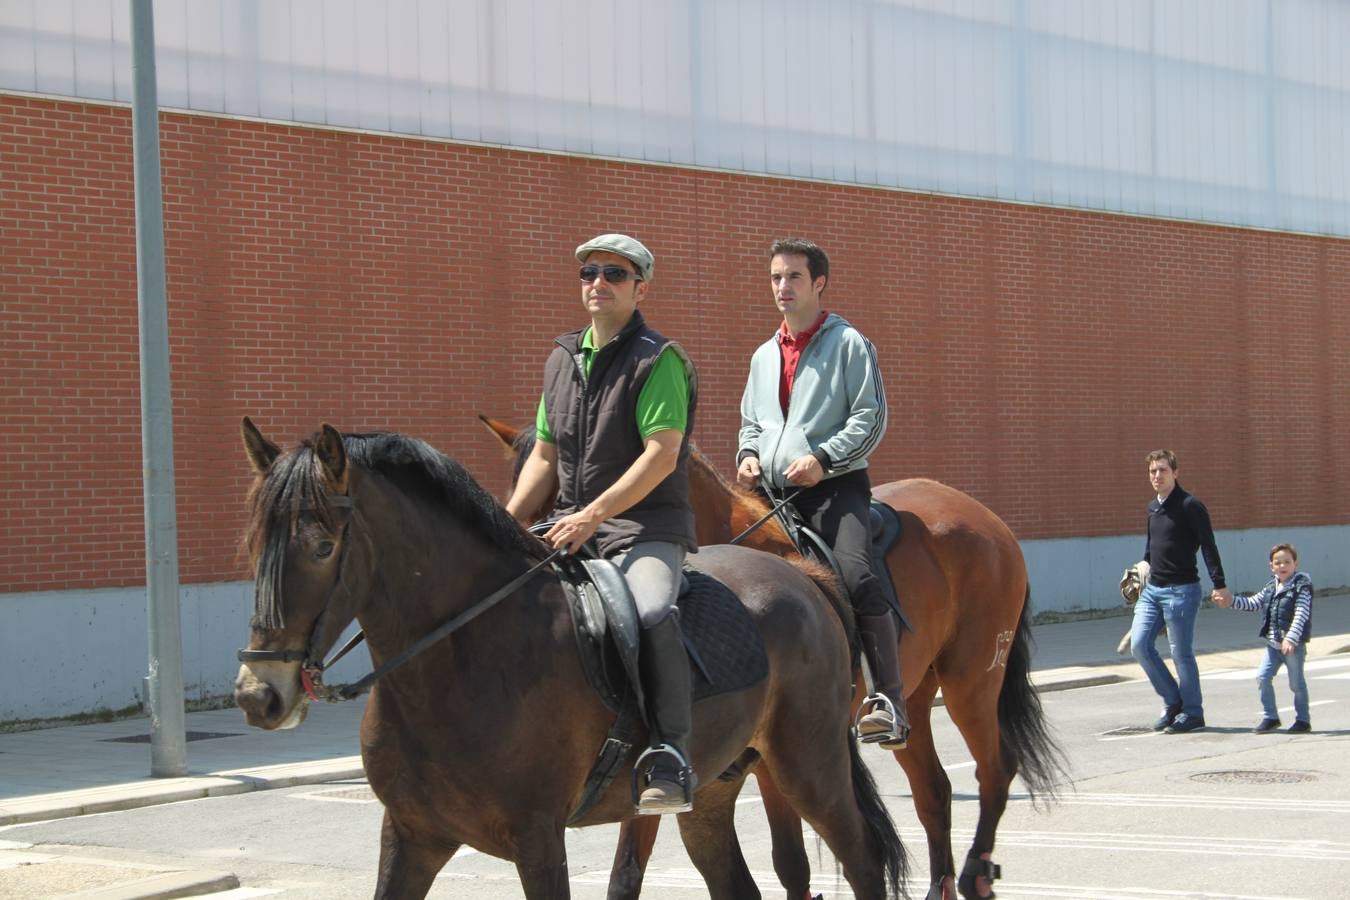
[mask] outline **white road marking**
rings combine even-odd
[[[1281,810],[1286,812],[1309,811],[1350,814],[1350,801],[1296,799],[1289,797],[1262,798],[1252,797],[1231,797],[1173,794],[1164,795],[1079,793],[1065,792],[1057,801],[1060,805],[1133,807],[1211,809]],[[1001,830],[999,834],[1000,844],[1005,839]],[[1013,799],[1023,799],[1026,795],[1022,795]]]
[[[1000,880],[997,884],[997,892],[1000,897],[1069,898],[1075,900],[1150,900],[1154,898],[1186,898],[1190,900],[1205,900],[1212,897],[1218,900],[1296,900],[1288,896],[1234,894],[1230,892],[1219,893],[1185,890],[1158,890],[1143,888],[1130,888],[1055,884],[1011,883]]]
[[[1310,701],[1309,704],[1309,708],[1335,703],[1338,701],[1334,700]],[[1291,713],[1294,711],[1294,707],[1291,703],[1291,705],[1280,707],[1278,711],[1284,713]],[[1350,673],[1346,677],[1350,678]]]
[[[320,794],[291,794],[289,798],[312,801],[342,803],[361,805],[366,805],[379,802],[377,798],[361,798],[330,796],[324,796]]]

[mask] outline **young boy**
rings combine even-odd
[[[1311,731],[1308,692],[1304,669],[1308,642],[1311,636],[1311,607],[1313,587],[1310,577],[1297,569],[1297,552],[1291,544],[1281,543],[1272,548],[1269,559],[1274,578],[1258,593],[1250,597],[1236,596],[1232,599],[1233,609],[1264,612],[1265,620],[1259,634],[1267,639],[1266,653],[1258,674],[1259,693],[1264,715],[1253,729],[1253,733],[1269,733],[1281,725],[1275,702],[1273,679],[1282,664],[1287,667],[1290,686],[1293,692],[1296,719],[1286,731],[1293,734]]]

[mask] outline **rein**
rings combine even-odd
[[[459,615],[438,627],[394,658],[389,660],[357,682],[337,689],[327,689],[326,700],[350,700],[369,689],[379,678],[403,665],[435,643],[459,629],[515,591],[529,580],[542,568],[550,564],[566,551],[559,547],[524,573]],[[355,645],[356,637],[342,652]],[[336,661],[336,656],[330,663]]]
[[[310,645],[303,650],[263,650],[241,649],[236,653],[239,662],[269,661],[302,663],[301,676],[306,693],[313,699],[322,699],[332,702],[350,700],[366,692],[383,676],[403,666],[429,647],[458,630],[521,587],[543,568],[566,552],[560,547],[525,572],[457,616],[443,624],[353,684],[333,688],[323,684],[322,674],[365,639],[364,631],[358,631],[342,648],[326,661],[318,664],[313,662],[311,650],[313,642],[326,621],[331,604],[327,603],[311,631]],[[351,497],[336,495],[329,498],[329,502],[338,507],[352,507]]]
[[[753,532],[765,523],[769,519],[779,513],[785,505],[792,501],[803,488],[800,487],[786,495],[774,505],[760,518],[727,543],[734,545],[738,545]]]

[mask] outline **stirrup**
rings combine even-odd
[[[634,765],[632,780],[632,801],[636,815],[658,815],[691,811],[693,807],[694,777],[692,767],[682,753],[672,745],[663,743],[649,748],[642,753]],[[651,782],[653,772],[663,760],[668,766],[662,773],[663,777],[669,774],[680,787],[683,793],[683,802],[677,806],[643,809],[640,804],[641,793]]]
[[[877,693],[866,698],[860,707],[854,725],[862,743],[899,742],[902,736],[896,729],[899,719],[895,706],[891,700],[883,694]],[[891,731],[883,731],[863,732],[862,727],[863,719],[876,712],[879,708],[891,717]]]

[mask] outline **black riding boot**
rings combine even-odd
[[[898,653],[899,638],[895,620],[891,612],[878,616],[859,616],[857,620],[860,641],[874,680],[876,693],[864,701],[864,706],[871,706],[871,710],[858,721],[858,729],[861,739],[867,743],[879,742],[883,749],[896,750],[906,746],[910,730]],[[880,699],[876,694],[883,695],[894,709],[894,715]]]
[[[691,728],[691,679],[689,659],[682,640],[677,609],[672,609],[664,619],[640,632],[639,660],[652,732],[651,743],[656,752],[649,750],[639,761],[640,769],[650,762],[651,768],[637,802],[637,814],[656,814],[686,812],[692,808],[692,796],[696,781],[688,756],[688,747]]]

